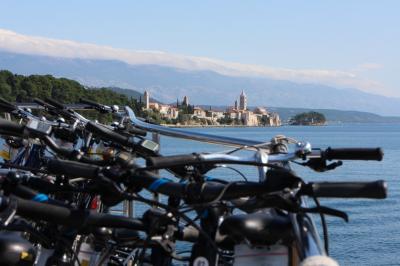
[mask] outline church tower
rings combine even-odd
[[[240,110],[247,110],[247,97],[245,93],[244,94],[244,90],[243,89],[240,95]]]
[[[189,105],[189,101],[188,96],[184,96],[182,104],[185,106],[188,106]]]
[[[145,106],[145,109],[149,109],[149,94],[146,90],[144,93],[143,102]]]

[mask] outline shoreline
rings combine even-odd
[[[238,125],[184,125],[166,124],[159,124],[162,126],[174,128],[201,128],[205,127],[210,128],[223,128],[227,127],[232,128],[249,128],[254,127],[252,128],[263,127],[269,127],[267,128],[274,127],[281,127],[279,126],[256,126]]]
[[[299,125],[283,124],[279,126],[258,126],[236,125],[185,125],[165,124],[161,124],[159,125],[171,128],[271,128],[288,127],[286,126],[295,127],[322,127],[332,125],[336,125],[355,124],[359,125],[368,124],[400,124],[400,123],[395,122],[390,123],[384,122],[338,122],[334,121],[336,122],[327,123],[322,125]]]

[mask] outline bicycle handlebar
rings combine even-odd
[[[369,182],[321,182],[309,183],[303,191],[305,195],[319,197],[352,198],[364,198],[379,199],[383,199],[387,197],[387,184],[382,179],[377,181]]]
[[[268,155],[268,163],[259,162],[257,158],[253,156],[244,157],[242,156],[235,156],[227,154],[221,154],[217,153],[209,154],[200,154],[192,153],[194,154],[181,155],[177,155],[158,157],[150,157],[147,159],[147,163],[150,168],[160,169],[167,168],[172,168],[178,166],[190,165],[207,164],[234,164],[260,166],[264,166],[272,162],[276,162],[287,161],[295,158],[297,156],[294,154],[282,154]]]
[[[383,154],[384,156],[383,150],[380,148],[330,148],[330,147],[324,151],[325,158],[329,160],[335,160],[333,159],[342,160],[372,160],[381,161],[383,158]]]
[[[63,105],[51,99],[46,98],[46,102],[40,99],[36,98],[33,98],[34,102],[46,108],[50,113],[51,114],[56,115],[60,115],[65,117],[68,119],[75,119],[74,114],[70,113]]]
[[[0,110],[5,112],[9,112],[9,113],[13,111],[17,110],[17,107],[11,103],[0,97]]]
[[[68,177],[80,177],[87,178],[91,179],[96,177],[101,168],[95,165],[78,162],[56,159],[49,159],[47,162],[47,169],[50,173],[64,175]]]
[[[97,110],[102,113],[112,113],[113,111],[111,107],[106,105],[100,104],[96,102],[86,99],[81,98],[79,101],[80,101],[80,103],[86,104],[93,107]]]
[[[81,228],[89,226],[133,229],[136,230],[145,231],[146,227],[141,220],[126,217],[94,212],[94,211],[72,209],[65,207],[57,206],[52,204],[36,202],[15,197],[9,198],[2,196],[0,199],[0,209],[3,210],[8,206],[11,200],[16,200],[17,204],[17,214],[22,216],[28,218],[50,222],[57,224],[69,226],[77,228]]]
[[[250,150],[256,150],[255,146],[258,146],[260,148],[267,148],[268,145],[265,145],[265,143],[259,141],[240,139],[241,138],[224,137],[210,134],[195,132],[188,131],[172,128],[170,128],[158,125],[147,123],[138,119],[130,107],[126,106],[125,107],[126,112],[133,126],[146,131],[151,132],[159,133],[159,134],[176,138],[194,140],[202,142],[206,142],[215,144],[219,144],[228,146],[239,147]]]
[[[110,140],[119,144],[129,147],[133,147],[134,145],[133,141],[131,137],[124,136],[96,123],[90,121],[86,124],[85,129],[93,133],[106,140]]]
[[[227,154],[216,153],[210,154],[198,154],[195,153],[191,154],[177,155],[158,157],[151,157],[147,159],[148,166],[159,169],[166,168],[170,168],[176,166],[202,164],[202,163],[209,164],[215,164],[219,163],[234,164],[261,165],[257,158],[253,156],[246,157],[240,156],[235,156]],[[329,160],[337,159],[348,160],[376,160],[381,161],[383,158],[383,152],[381,148],[341,148],[337,149],[329,148],[324,151],[317,149],[312,150],[309,154],[305,154],[305,158],[321,158]],[[297,152],[290,153],[268,154],[268,163],[285,162],[300,158]]]
[[[55,107],[58,109],[65,109],[65,106],[61,103],[53,99],[46,97],[45,99],[45,103],[46,102]]]
[[[169,196],[174,196],[191,200],[195,199],[204,202],[215,199],[218,197],[223,200],[229,200],[242,197],[255,196],[283,190],[289,186],[290,182],[278,182],[274,184],[267,180],[263,182],[236,182],[224,184],[214,182],[194,183],[187,183],[185,184],[173,182],[164,178],[159,178],[151,172],[145,171],[140,171],[140,174],[136,173],[130,179],[134,185]],[[321,197],[356,198],[386,198],[387,192],[386,183],[383,181],[376,181],[374,182],[318,182],[306,184],[302,191],[304,195]],[[300,180],[295,176],[289,174],[281,178],[293,177],[293,182]],[[282,173],[289,173],[286,170]]]
[[[186,165],[197,164],[202,161],[199,154],[192,153],[194,154],[177,155],[158,157],[149,157],[147,161],[146,161],[148,166],[158,168],[167,168],[176,166],[181,165]]]

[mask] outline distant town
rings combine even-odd
[[[189,104],[189,96],[184,96],[181,102],[177,100],[176,104],[163,104],[156,102],[150,102],[150,95],[148,91],[145,91],[141,100],[143,106],[143,110],[147,115],[158,123],[167,125],[188,126],[217,126],[221,125],[242,126],[281,126],[281,120],[277,112],[270,112],[264,107],[258,107],[253,110],[249,110],[248,107],[247,97],[243,89],[238,100],[234,100],[234,105],[230,106],[224,111],[218,110],[214,110],[210,107],[206,108]]]

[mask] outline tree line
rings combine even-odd
[[[136,113],[141,114],[142,110],[142,103],[138,102],[135,98],[127,96],[123,94],[117,93],[107,88],[86,88],[78,82],[70,79],[62,78],[56,78],[50,75],[33,75],[27,76],[15,74],[6,70],[0,70],[0,97],[12,102],[32,102],[34,98],[38,98],[42,99],[47,98],[51,98],[62,103],[75,103],[79,102],[79,99],[84,98],[104,104],[109,105],[129,105]],[[90,112],[89,113],[92,117],[94,114]],[[98,117],[103,120],[106,118]]]

